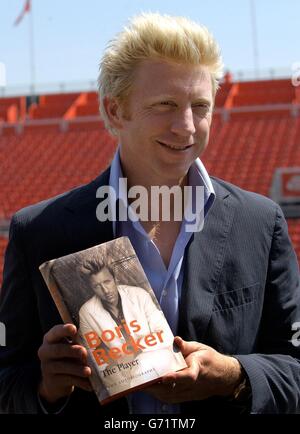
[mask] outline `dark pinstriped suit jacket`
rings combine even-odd
[[[203,231],[194,234],[186,250],[184,279],[180,309],[179,333],[185,340],[195,340],[211,346],[222,353],[236,355],[249,377],[252,389],[252,413],[289,413],[300,412],[300,347],[292,346],[292,324],[300,320],[300,300],[299,269],[296,257],[287,233],[287,226],[279,207],[268,199],[256,194],[244,191],[221,180],[212,178],[217,198],[206,220]],[[99,201],[96,197],[96,191],[99,186],[108,184],[109,170],[89,184],[20,211],[13,217],[10,230],[10,241],[6,253],[0,309],[0,319],[7,327],[7,347],[0,347],[0,411],[14,413],[35,413],[40,411],[36,396],[36,389],[40,374],[37,351],[42,342],[43,335],[56,324],[61,323],[61,319],[38,270],[38,266],[44,261],[84,249],[109,240],[113,238],[111,223],[101,223],[97,221],[95,212]],[[75,390],[64,412],[74,414],[80,410],[90,414],[102,412],[117,415],[128,411],[125,398],[100,409],[94,394]],[[213,398],[203,401],[196,401],[182,404],[182,412],[204,414],[211,412],[216,414],[239,411],[236,405],[220,398]]]

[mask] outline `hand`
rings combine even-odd
[[[195,400],[202,400],[214,396],[230,396],[241,381],[242,377],[242,369],[237,359],[229,356],[223,355],[212,348],[203,344],[196,342],[189,342],[185,341],[179,337],[175,337],[175,341],[182,353],[188,366],[180,371],[163,376],[161,382],[150,387],[145,390],[161,401],[172,404]]]
[[[57,325],[52,328],[45,334],[43,342],[38,351],[38,356],[41,362],[42,378],[38,391],[41,397],[50,403],[54,403],[61,398],[69,396],[73,391],[75,386],[88,391],[92,390],[88,377],[91,375],[91,370],[87,365],[87,350],[82,346],[73,343],[77,333],[76,325],[70,324]]]

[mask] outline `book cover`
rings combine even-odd
[[[88,353],[88,363],[92,372],[90,379],[93,388],[101,404],[105,404],[126,394],[150,385],[168,372],[177,371],[186,367],[183,355],[173,344],[174,337],[128,237],[121,237],[103,244],[53,260],[47,261],[39,267],[64,323],[74,323],[78,330],[78,343],[84,346]]]

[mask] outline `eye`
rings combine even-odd
[[[195,108],[200,108],[208,110],[210,109],[210,106],[208,104],[204,103],[199,103],[192,106]]]
[[[193,110],[201,116],[206,116],[210,111],[210,105],[209,105],[205,103],[200,103],[192,106]]]
[[[155,104],[154,107],[159,111],[166,111],[173,108],[173,107],[177,107],[176,106],[175,102],[166,100],[167,101],[161,101]]]
[[[160,102],[159,102],[158,106],[163,107],[173,107],[177,105],[174,102],[170,101],[162,101]]]

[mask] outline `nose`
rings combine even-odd
[[[106,297],[110,292],[110,288],[105,284],[103,284],[102,287],[103,292]]]
[[[186,108],[178,110],[174,113],[174,117],[172,121],[171,130],[172,132],[176,134],[184,137],[188,137],[191,135],[195,134],[196,130],[195,128],[193,111],[191,107],[186,107]]]

